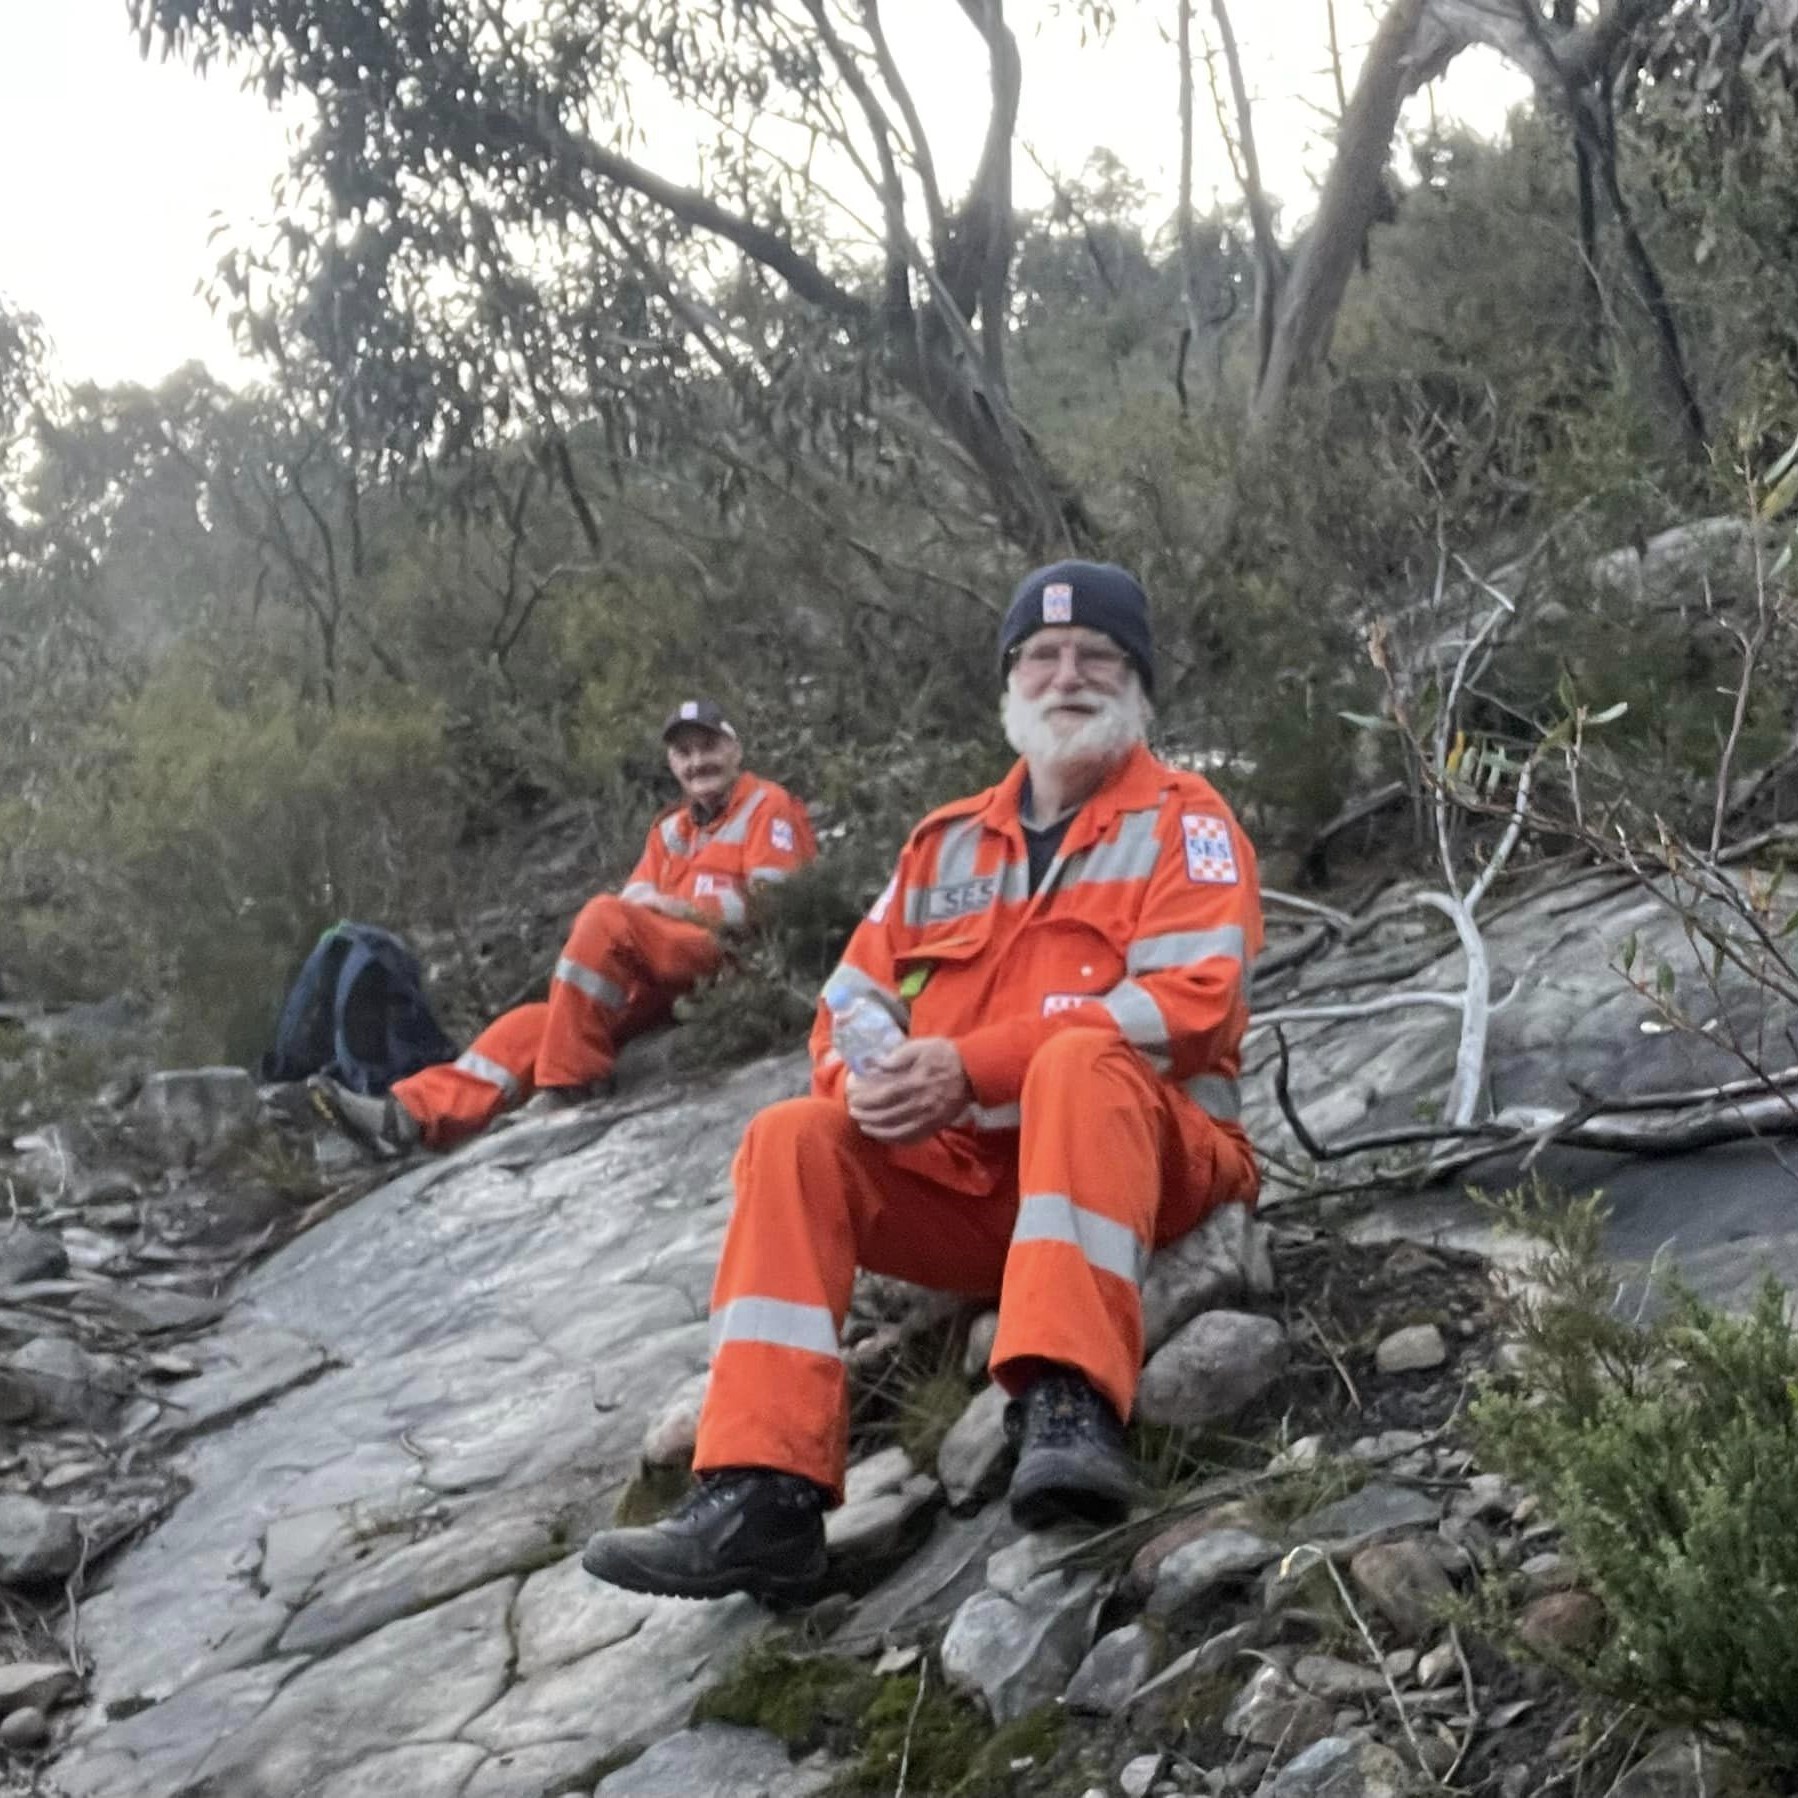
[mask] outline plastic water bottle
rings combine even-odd
[[[824,997],[832,1019],[832,1045],[852,1072],[862,1076],[872,1071],[874,1063],[906,1039],[907,1029],[902,1015],[878,996],[864,991],[852,994],[827,991]]]

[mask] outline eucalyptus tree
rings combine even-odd
[[[986,112],[974,171],[957,189],[948,180],[875,0],[388,0],[128,0],[142,44],[205,66],[227,62],[274,100],[298,94],[309,121],[279,198],[281,223],[268,246],[234,252],[224,271],[246,339],[271,359],[306,368],[321,402],[398,458],[462,449],[521,426],[553,443],[576,419],[600,421],[616,454],[629,460],[681,414],[699,380],[723,378],[764,435],[832,450],[890,423],[917,434],[918,424],[891,416],[894,395],[921,409],[936,449],[976,484],[1005,532],[1033,550],[1056,549],[1084,535],[1082,513],[1019,419],[1008,391],[1006,342],[1013,259],[1012,157],[1022,70],[1002,0],[906,0],[941,13],[938,56],[980,68]]]

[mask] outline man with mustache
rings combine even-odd
[[[641,858],[619,894],[599,894],[582,909],[556,963],[547,1001],[518,1006],[491,1023],[459,1058],[400,1080],[385,1097],[359,1095],[322,1074],[311,1081],[316,1103],[336,1124],[376,1153],[400,1154],[418,1146],[446,1150],[528,1099],[539,1109],[558,1109],[606,1091],[621,1044],[667,1016],[675,999],[722,965],[719,934],[745,922],[747,897],[757,888],[783,881],[817,854],[806,807],[774,782],[743,771],[740,739],[718,704],[700,698],[681,703],[665,722],[662,740],[683,800],[653,822]]]
[[[733,1167],[737,1197],[713,1291],[712,1366],[694,1460],[699,1483],[678,1511],[655,1526],[596,1534],[583,1559],[596,1577],[634,1590],[695,1597],[745,1590],[770,1599],[803,1597],[825,1569],[823,1510],[841,1501],[847,1437],[846,1379],[837,1339],[858,1266],[1000,1303],[990,1371],[1011,1398],[1006,1423],[1020,1450],[1009,1503],[1024,1526],[1121,1518],[1135,1491],[1123,1437],[1143,1354],[1140,1285],[1152,1248],[1187,1233],[1218,1203],[1254,1203],[1259,1175],[1238,1115],[1237,1073],[1248,1010],[1248,969],[1263,940],[1254,851],[1208,780],[1155,759],[1144,745],[1154,679],[1148,602],[1139,584],[1119,567],[1071,560],[1033,572],[1014,593],[1000,636],[1004,730],[1021,758],[1001,785],[933,812],[909,838],[895,874],[832,974],[814,1031],[812,1095],[766,1109],[751,1123]],[[908,1019],[909,1035],[862,1071],[851,1071],[832,1044],[832,1016],[860,997]]]

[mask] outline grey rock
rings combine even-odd
[[[0,1584],[26,1589],[63,1579],[78,1566],[82,1551],[81,1533],[74,1516],[26,1495],[0,1495]]]
[[[122,1282],[110,1283],[92,1289],[77,1300],[77,1308],[119,1329],[140,1335],[152,1335],[179,1330],[189,1330],[213,1323],[223,1314],[224,1305],[216,1299],[201,1298],[175,1290]]]
[[[79,1689],[79,1681],[68,1667],[57,1663],[37,1662],[20,1662],[0,1666],[0,1716],[26,1706],[46,1712],[73,1697]]]
[[[1686,1734],[1672,1732],[1655,1738],[1644,1757],[1625,1773],[1613,1787],[1611,1798],[1698,1798],[1728,1790],[1734,1763],[1727,1754]]]
[[[986,1564],[986,1582],[989,1588],[1007,1597],[1018,1598],[1035,1581],[1052,1569],[1051,1564],[1086,1540],[1090,1532],[1079,1525],[1069,1524],[1057,1528],[1026,1533],[988,1557]]]
[[[679,1732],[650,1747],[637,1760],[601,1779],[593,1798],[809,1798],[830,1784],[835,1772],[830,1767],[796,1768],[780,1740],[764,1731],[711,1722]]]
[[[1118,1783],[1124,1798],[1146,1798],[1162,1768],[1164,1756],[1157,1751],[1132,1757],[1119,1772]]]
[[[115,1362],[90,1354],[66,1337],[45,1335],[32,1338],[15,1351],[4,1364],[7,1374],[32,1397],[34,1411],[40,1420],[91,1426],[103,1425],[116,1414],[129,1389]]]
[[[142,1186],[132,1174],[120,1168],[97,1168],[82,1174],[75,1182],[72,1193],[73,1203],[87,1213],[96,1207],[122,1204],[134,1207],[131,1215],[135,1218],[135,1202],[142,1197]]]
[[[53,1232],[15,1223],[0,1232],[0,1288],[59,1278],[69,1272],[69,1259],[60,1237]]]
[[[915,1474],[896,1489],[887,1489],[848,1503],[826,1516],[826,1544],[833,1566],[840,1572],[849,1566],[883,1563],[910,1551],[927,1531],[930,1518],[941,1499],[942,1488],[931,1474]]]
[[[459,1793],[487,1758],[481,1749],[458,1743],[431,1743],[377,1752],[332,1777],[323,1786],[307,1788],[307,1798],[399,1798],[399,1794]]]
[[[1386,1692],[1387,1686],[1385,1674],[1379,1669],[1322,1655],[1300,1656],[1292,1671],[1294,1682],[1321,1698],[1338,1701]]]
[[[995,1722],[1006,1723],[1060,1697],[1089,1646],[1100,1581],[1093,1572],[1050,1572],[1032,1578],[1012,1597],[990,1588],[969,1598],[955,1614],[939,1650],[944,1673],[952,1687],[982,1696]]]
[[[1350,1564],[1350,1575],[1363,1594],[1403,1639],[1415,1641],[1427,1633],[1452,1590],[1451,1582],[1426,1545],[1414,1539],[1368,1545],[1355,1554]]]
[[[997,1385],[988,1385],[977,1394],[947,1434],[938,1452],[937,1473],[951,1507],[961,1509],[990,1495],[1000,1482],[1009,1452],[1002,1427],[1007,1395]]]
[[[1284,1747],[1288,1751],[1304,1748],[1328,1735],[1334,1724],[1334,1710],[1329,1704],[1301,1690],[1278,1666],[1264,1665],[1255,1673],[1229,1709],[1221,1725],[1226,1734],[1266,1748]]]
[[[1104,1716],[1117,1714],[1142,1687],[1154,1671],[1159,1654],[1157,1638],[1142,1622],[1131,1623],[1102,1636],[1085,1656],[1066,1689],[1063,1701],[1070,1710]]]
[[[690,1464],[694,1452],[700,1412],[710,1376],[703,1370],[693,1375],[680,1386],[652,1420],[645,1434],[641,1452],[642,1460],[649,1467],[671,1467]]]
[[[1147,1422],[1190,1429],[1215,1427],[1235,1420],[1267,1392],[1285,1370],[1289,1351],[1284,1331],[1275,1319],[1232,1311],[1207,1311],[1183,1326],[1153,1355],[1144,1369],[1136,1400],[1136,1416]]]
[[[1413,1489],[1373,1481],[1348,1496],[1325,1505],[1289,1526],[1292,1542],[1312,1544],[1334,1555],[1346,1554],[1386,1536],[1435,1526],[1442,1511],[1437,1501]]]
[[[163,1153],[179,1163],[201,1159],[253,1132],[262,1117],[261,1099],[251,1075],[242,1068],[208,1067],[160,1072],[148,1076],[136,1101],[136,1113],[155,1137]]]
[[[40,1746],[49,1738],[49,1722],[42,1711],[32,1706],[24,1706],[7,1714],[0,1722],[0,1745],[11,1751],[31,1750]]]
[[[962,1362],[964,1376],[972,1382],[986,1377],[988,1363],[997,1334],[999,1318],[997,1310],[988,1308],[979,1313],[970,1324]]]
[[[1251,1290],[1251,1264],[1260,1275],[1260,1261],[1266,1261],[1265,1227],[1257,1223],[1244,1205],[1219,1206],[1191,1232],[1153,1253],[1142,1291],[1145,1354],[1152,1354],[1193,1317]],[[1271,1262],[1265,1275],[1271,1290]]]
[[[1147,1707],[1160,1699],[1176,1694],[1191,1682],[1210,1678],[1227,1668],[1241,1653],[1256,1646],[1261,1638],[1261,1625],[1252,1618],[1216,1634],[1198,1646],[1183,1653],[1130,1696],[1129,1708]]]
[[[1393,1750],[1376,1741],[1330,1736],[1313,1743],[1289,1761],[1276,1777],[1271,1788],[1272,1798],[1398,1798],[1418,1788],[1403,1762]]]
[[[1391,1375],[1435,1369],[1447,1360],[1447,1348],[1440,1330],[1433,1322],[1404,1328],[1385,1336],[1376,1349],[1376,1366],[1381,1373]]]
[[[1456,1670],[1458,1659],[1452,1642],[1445,1642],[1421,1655],[1416,1666],[1416,1681],[1422,1688],[1429,1689],[1442,1684]]]
[[[1280,1547],[1247,1530],[1227,1528],[1206,1533],[1172,1551],[1160,1562],[1148,1604],[1149,1614],[1164,1619],[1185,1618],[1221,1589],[1249,1577],[1280,1556]]]
[[[903,1446],[893,1445],[849,1466],[844,1481],[844,1504],[850,1506],[900,1490],[917,1471]]]

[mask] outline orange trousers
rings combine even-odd
[[[1253,1202],[1259,1181],[1247,1143],[1155,1076],[1137,1053],[1110,1031],[1070,1029],[1049,1038],[1030,1063],[1022,1093],[1019,1131],[982,1139],[959,1129],[907,1148],[891,1149],[865,1138],[838,1101],[807,1097],[772,1106],[753,1119],[733,1166],[736,1196],[712,1296],[712,1370],[697,1435],[696,1470],[758,1465],[800,1474],[841,1495],[847,1448],[847,1388],[837,1341],[858,1266],[934,1288],[999,1299],[999,1327],[989,1366],[1000,1385],[1018,1391],[1043,1361],[1078,1369],[1124,1417],[1129,1417],[1143,1357],[1140,1288],[1151,1248],[1187,1233],[1219,1202]]]
[[[523,1102],[537,1086],[584,1086],[610,1075],[620,1045],[666,1017],[675,999],[720,965],[722,952],[711,930],[608,895],[597,896],[582,909],[558,959],[547,1002],[518,1006],[492,1022],[456,1061],[425,1069],[393,1086],[393,1095],[419,1123],[426,1146],[444,1150],[485,1128],[502,1112]]]

